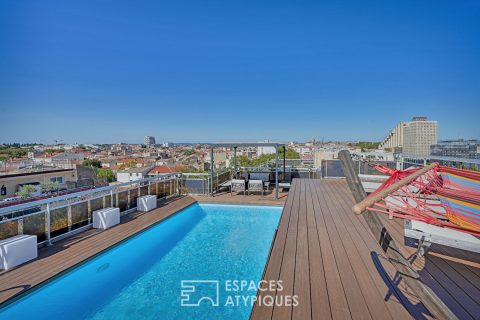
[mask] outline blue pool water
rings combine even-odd
[[[281,211],[279,207],[194,204],[163,222],[79,266],[0,310],[0,319],[209,319],[247,319],[251,311],[251,302],[249,298],[254,297],[256,292],[253,287],[245,286],[242,291],[241,284],[254,283],[260,280]],[[182,298],[182,280],[208,280],[194,285],[197,291],[189,292],[192,282],[183,282],[186,293]],[[199,302],[200,306],[187,306]],[[211,300],[200,299],[211,296]]]

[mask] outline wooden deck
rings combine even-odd
[[[259,292],[258,299],[262,300],[267,295],[279,296],[298,295],[299,305],[295,307],[255,305],[251,315],[251,320],[278,319],[401,319],[412,318],[421,319],[432,318],[414,293],[406,286],[394,268],[388,261],[362,216],[356,216],[350,211],[354,201],[346,182],[342,180],[296,180],[292,185],[270,253],[263,277],[266,280],[281,280],[284,287],[282,291],[273,292]],[[480,318],[478,307],[480,266],[476,257],[468,256],[469,262],[454,260],[444,260],[432,253],[414,263],[431,287],[461,319]],[[407,256],[416,250],[403,246],[403,230],[401,219],[393,220],[383,217],[385,225]]]
[[[122,217],[120,224],[110,229],[103,231],[92,229],[77,235],[55,243],[50,247],[39,249],[39,258],[9,271],[0,274],[0,303],[18,295],[65,271],[79,263],[86,260],[123,241],[143,230],[163,220],[195,202],[194,198],[188,197],[185,197],[165,203],[163,206],[147,213],[138,212]]]
[[[432,245],[427,255],[420,258],[416,258],[413,262],[414,269],[420,274],[422,281],[428,285],[459,319],[480,319],[480,254],[446,247]],[[400,219],[389,220],[387,216],[383,215],[381,217],[383,223],[387,228],[391,236],[398,244],[402,243],[404,233],[403,230],[403,221]],[[407,246],[398,246],[405,257],[412,257],[417,249]]]

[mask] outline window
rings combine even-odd
[[[50,178],[50,181],[54,183],[57,183],[62,184],[63,182],[63,177],[59,176],[60,177],[54,177]]]

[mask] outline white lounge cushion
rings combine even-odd
[[[249,180],[248,184],[249,188],[249,190],[263,190],[263,181],[261,180]]]
[[[137,210],[140,211],[146,212],[154,209],[157,208],[157,197],[154,195],[148,195],[137,198]]]
[[[120,223],[120,209],[118,208],[105,208],[93,212],[93,228],[102,229],[106,229],[111,227]]]
[[[38,254],[37,243],[37,236],[33,235],[18,235],[13,237],[5,239],[0,242],[0,269],[7,270],[14,267],[31,260],[37,258]]]

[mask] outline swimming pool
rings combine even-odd
[[[172,217],[156,225],[49,282],[0,310],[0,319],[203,319],[248,319],[252,306],[250,298],[255,296],[256,289],[242,284],[258,283],[261,278],[271,244],[281,213],[282,207],[199,204],[193,204]],[[240,302],[234,298],[241,295]]]

